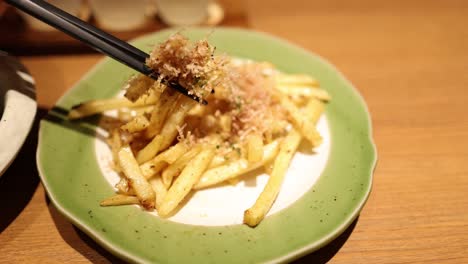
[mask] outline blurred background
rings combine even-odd
[[[121,0],[117,1],[109,0],[50,0],[48,2],[87,22],[92,24],[124,40],[128,40],[146,33],[152,32],[172,26],[214,26],[218,25],[243,27],[247,25],[243,1],[236,1],[222,0],[218,1],[210,0]],[[93,52],[90,48],[36,19],[0,1],[0,48],[16,55],[64,54]]]
[[[324,248],[298,261],[302,263],[468,263],[468,176],[468,117],[466,109],[468,94],[468,0],[251,0],[118,0],[59,0],[51,2],[118,37],[126,40],[174,25],[236,26],[269,33],[298,45],[329,60],[355,85],[367,103],[372,118],[373,136],[377,145],[379,160],[375,173],[372,193],[358,220],[339,238]],[[51,263],[52,258],[58,263],[70,262],[117,263],[116,259],[77,230],[50,205],[39,182],[34,164],[37,130],[37,123],[64,93],[98,62],[103,56],[62,33],[58,32],[24,16],[0,0],[0,50],[5,50],[19,57],[35,78],[39,111],[35,126],[19,160],[0,181],[0,197],[4,201],[3,206],[14,208],[0,215],[0,254],[7,263]]]

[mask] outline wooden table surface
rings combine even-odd
[[[374,138],[377,145],[379,160],[374,175],[373,191],[357,221],[341,236],[326,247],[298,261],[305,263],[450,263],[468,263],[468,110],[468,1],[403,1],[379,1],[363,0],[347,1],[267,0],[245,5],[250,28],[268,32],[291,41],[323,56],[336,65],[356,86],[367,102],[372,116]],[[68,222],[50,204],[38,179],[34,163],[37,126],[31,134],[15,163],[0,180],[0,263],[48,263],[77,262],[114,263],[118,261]],[[70,55],[46,57],[21,57],[36,79],[41,115],[102,56],[96,55]]]

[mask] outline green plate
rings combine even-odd
[[[239,29],[219,28],[214,29],[184,29],[183,34],[192,39],[200,39],[208,35],[210,43],[216,46],[217,50],[233,56],[261,61],[270,61],[282,71],[289,73],[306,73],[314,76],[333,98],[319,124],[319,131],[324,135],[325,144],[315,152],[296,155],[283,187],[272,211],[258,227],[250,228],[239,223],[244,209],[255,202],[255,192],[259,192],[266,180],[265,176],[246,178],[237,185],[220,187],[232,190],[220,192],[216,188],[194,196],[194,203],[190,202],[171,219],[162,219],[135,206],[100,207],[98,202],[114,193],[112,185],[113,177],[101,159],[107,152],[98,146],[102,143],[95,131],[96,118],[72,123],[63,118],[72,105],[91,99],[108,98],[116,95],[124,82],[133,72],[124,66],[110,59],[105,59],[96,66],[65,95],[59,101],[56,106],[41,123],[37,161],[42,182],[53,204],[74,224],[115,255],[132,262],[156,263],[248,263],[288,261],[313,251],[327,244],[344,231],[358,215],[366,201],[371,189],[372,175],[376,160],[376,150],[372,141],[370,118],[363,99],[348,80],[336,69],[321,58],[283,40],[261,33]],[[174,30],[167,30],[139,38],[132,43],[140,48],[148,51],[151,46],[166,39]],[[237,204],[233,193],[242,196]],[[225,216],[230,213],[240,219]],[[245,207],[239,211],[239,204]],[[193,215],[198,210],[203,213]]]

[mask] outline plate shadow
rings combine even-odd
[[[317,264],[328,263],[342,247],[348,239],[353,231],[358,221],[359,215],[344,232],[331,242],[325,246],[316,251],[302,257],[290,263],[294,264],[311,263]]]

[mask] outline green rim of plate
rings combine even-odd
[[[59,111],[53,110],[46,119],[41,122],[37,155],[37,164],[42,182],[52,202],[65,217],[112,253],[128,261],[143,263],[209,263],[213,262],[238,263],[279,262],[294,259],[322,247],[342,233],[358,215],[369,196],[376,159],[376,148],[372,141],[370,117],[363,99],[349,81],[333,66],[318,56],[285,41],[262,33],[242,29],[224,28],[198,28],[183,30],[183,34],[192,39],[200,39],[209,35],[209,40],[218,50],[234,56],[272,62],[282,71],[289,73],[305,73],[314,76],[333,98],[325,109],[330,131],[331,145],[330,155],[325,169],[315,185],[295,203],[279,212],[268,217],[257,228],[250,228],[244,225],[216,226],[211,227],[181,224],[158,218],[143,211],[135,206],[100,207],[98,202],[114,193],[113,189],[101,174],[94,148],[94,128],[85,122],[70,122],[60,117]],[[110,59],[104,59],[58,101],[55,109],[69,110],[73,105],[87,100],[113,97],[121,88],[123,83],[133,72],[126,67]],[[164,40],[179,28],[150,34],[133,41],[134,45],[149,52],[151,46]]]

